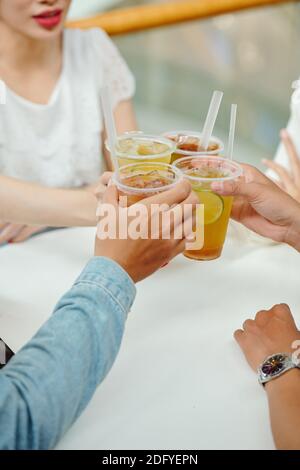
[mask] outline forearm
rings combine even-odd
[[[94,258],[88,265],[83,273],[73,287],[62,299],[57,306],[53,315],[28,345],[15,356],[0,374],[0,428],[5,430],[0,436],[0,448],[15,449],[44,449],[53,448],[57,442],[83,410],[93,394],[97,386],[104,378],[111,367],[118,351],[123,333],[125,321],[135,295],[135,288],[129,276],[116,264],[104,258]]]
[[[96,198],[90,191],[82,190],[69,190],[48,188],[35,184],[25,182],[11,178],[0,176],[0,220],[33,225],[44,225],[57,227],[76,226],[92,226],[96,225],[96,207],[97,203]]]
[[[276,446],[279,450],[300,450],[300,370],[294,370],[288,372],[282,376],[272,381],[266,385],[266,391],[268,397],[271,421],[272,430]]]

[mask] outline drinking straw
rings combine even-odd
[[[219,91],[214,91],[206,119],[203,130],[202,137],[202,146],[205,152],[208,148],[209,144],[213,131],[218,114],[223,96],[223,92]]]
[[[108,86],[104,86],[101,90],[101,98],[102,108],[104,116],[105,125],[108,141],[112,162],[115,170],[118,171],[118,160],[116,156],[116,149],[115,151],[117,140],[117,134],[116,129],[113,112],[112,102],[111,97],[110,90]]]
[[[227,154],[229,159],[232,160],[233,158],[233,154],[235,135],[236,124],[237,110],[237,105],[232,103],[231,108],[230,127],[229,135],[228,146]]]

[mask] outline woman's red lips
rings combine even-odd
[[[46,11],[40,14],[33,17],[37,23],[41,26],[46,29],[51,29],[55,27],[61,22],[62,16],[62,10],[55,10],[51,11]]]

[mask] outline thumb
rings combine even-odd
[[[116,186],[114,185],[110,185],[105,191],[103,195],[102,202],[102,204],[110,204],[114,206],[118,206],[119,202],[118,203],[119,197],[118,190]]]
[[[216,193],[225,196],[241,196],[245,197],[249,201],[257,199],[262,189],[262,185],[254,182],[246,182],[244,178],[241,178],[237,180],[227,181],[217,181],[212,183],[212,190]]]
[[[100,179],[100,184],[107,186],[109,183],[112,177],[113,173],[108,171],[103,173]]]

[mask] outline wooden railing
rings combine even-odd
[[[117,35],[164,26],[175,24],[188,21],[206,18],[247,9],[299,1],[300,0],[181,0],[179,1],[166,1],[159,3],[120,9],[101,14],[94,17],[76,21],[69,22],[67,26],[73,28],[89,29],[95,27],[100,27],[107,31],[109,35]]]

